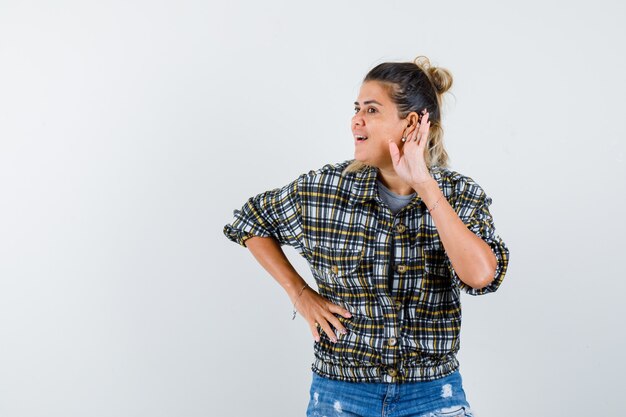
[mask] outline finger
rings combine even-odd
[[[331,341],[335,343],[338,341],[334,332],[331,328],[327,320],[323,317],[321,317],[318,321],[322,327],[322,328],[331,340]]]
[[[421,120],[421,114],[418,118],[415,128],[412,130],[409,136],[409,141],[414,141],[416,138],[419,131]]]
[[[415,136],[415,131],[418,129],[415,129],[408,134],[407,133],[407,137],[406,141],[405,146],[414,140]]]
[[[320,341],[320,337],[319,333],[317,329],[318,324],[317,322],[313,323],[314,324],[309,323],[310,328],[315,341],[318,342]]]
[[[351,318],[352,314],[346,309],[336,304],[330,304],[329,307],[329,311],[339,314],[347,318]]]
[[[422,138],[425,138],[417,145],[420,145],[423,149],[425,146],[429,133],[430,122],[429,120],[426,124],[426,131],[422,134]]]
[[[343,334],[347,334],[347,330],[336,316],[329,314],[330,315],[326,316],[327,320],[331,323],[333,327]]]
[[[393,165],[396,166],[399,164],[400,158],[400,152],[398,147],[393,140],[389,140],[389,150],[390,152]]]
[[[413,141],[417,141],[419,138],[419,134],[421,126],[421,118],[420,120],[414,130],[413,129],[411,140]]]

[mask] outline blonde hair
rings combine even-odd
[[[452,73],[447,69],[431,65],[430,61],[426,56],[420,55],[411,62],[390,62],[382,63],[371,69],[362,81],[379,81],[387,90],[391,99],[397,105],[399,118],[404,119],[412,112],[420,114],[424,108],[428,108],[430,125],[425,156],[425,163],[430,170],[433,166],[448,167],[449,157],[444,147],[443,140],[444,133],[441,120],[442,95],[451,88],[453,81]],[[354,160],[343,170],[342,174],[359,171],[369,166],[361,161]]]

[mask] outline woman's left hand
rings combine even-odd
[[[433,178],[431,175],[425,162],[424,151],[428,136],[430,124],[428,120],[428,112],[424,111],[418,126],[408,136],[402,148],[402,156],[398,145],[392,140],[389,141],[389,148],[393,165],[396,172],[401,179],[408,184],[414,186],[420,183],[424,183]]]

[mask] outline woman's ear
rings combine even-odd
[[[418,113],[414,112],[412,112],[406,117],[407,123],[408,123],[406,128],[407,130],[407,135],[413,132],[417,126],[418,123],[420,119]]]

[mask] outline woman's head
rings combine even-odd
[[[443,130],[441,122],[441,96],[452,86],[452,75],[447,69],[431,66],[427,57],[419,56],[412,62],[389,62],[380,64],[370,70],[364,78],[355,107],[355,114],[352,119],[352,134],[367,136],[367,140],[355,140],[355,161],[346,168],[345,172],[356,171],[367,165],[379,167],[392,165],[387,142],[391,139],[401,148],[403,144],[401,140],[415,129],[424,109],[428,110],[430,124],[429,135],[425,150],[425,160],[428,167],[435,165],[445,167],[448,163],[448,156],[443,146]]]

